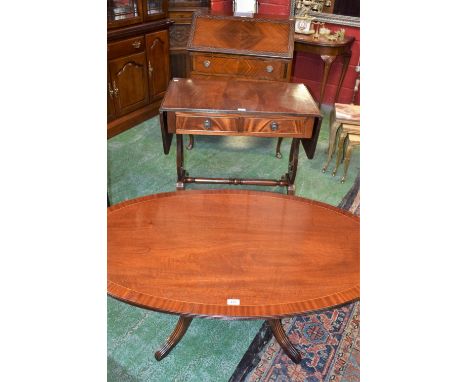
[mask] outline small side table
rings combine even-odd
[[[349,63],[352,54],[351,47],[355,40],[355,38],[351,36],[345,36],[344,41],[330,41],[322,36],[317,40],[313,39],[312,35],[304,35],[296,33],[294,37],[295,44],[294,47],[295,51],[307,52],[310,53],[320,55],[323,62],[323,69],[319,101],[319,107],[321,106],[328,77],[331,66],[339,55],[343,57],[343,64],[337,89],[334,100],[334,104],[337,101]]]

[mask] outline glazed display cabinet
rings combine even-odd
[[[108,24],[107,42],[107,93],[108,115],[107,134],[109,138],[145,120],[158,114],[159,106],[167,88],[170,77],[169,50],[169,26],[173,23],[168,18],[168,5],[167,0],[107,0],[107,20]]]

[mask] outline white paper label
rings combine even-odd
[[[227,299],[227,305],[240,305],[240,299]]]
[[[244,108],[239,108],[236,110],[241,111],[246,111],[246,109]]]

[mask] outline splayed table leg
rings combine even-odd
[[[194,135],[190,134],[189,137],[189,143],[186,147],[187,150],[191,150],[193,148],[194,144]]]
[[[176,326],[172,333],[161,348],[155,354],[156,359],[159,361],[169,354],[170,351],[174,348],[184,335],[190,324],[193,318],[189,317],[186,317],[180,316]]]
[[[281,145],[283,138],[284,137],[279,137],[277,141],[276,150],[276,156],[279,160],[280,159],[282,158],[281,149]]]
[[[267,321],[271,328],[276,339],[282,348],[288,356],[293,362],[297,364],[301,362],[302,358],[300,352],[295,348],[286,335],[282,325],[280,319],[272,319]]]

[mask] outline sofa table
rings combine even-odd
[[[176,190],[183,190],[186,183],[205,183],[246,185],[279,186],[287,187],[288,194],[294,194],[294,183],[297,170],[299,143],[301,142],[309,159],[313,158],[321,125],[322,116],[318,107],[305,85],[281,82],[245,80],[233,78],[222,77],[212,78],[172,79],[160,109],[160,121],[165,155],[169,153],[173,134],[176,134],[177,146],[177,177]],[[184,167],[183,134],[268,137],[272,138],[285,137],[293,138],[290,153],[287,173],[280,180],[270,179],[218,178],[190,177]]]
[[[264,319],[268,321],[275,337],[287,355],[296,363],[301,362],[301,355],[288,338],[281,324],[281,318],[306,314],[351,302],[359,299],[359,218],[337,208],[307,199],[275,193],[243,190],[190,190],[185,192],[161,193],[123,202],[108,208],[107,262],[108,294],[124,302],[148,309],[180,316],[177,326],[164,345],[155,354],[158,361],[164,358],[184,335],[193,318],[244,319]]]

